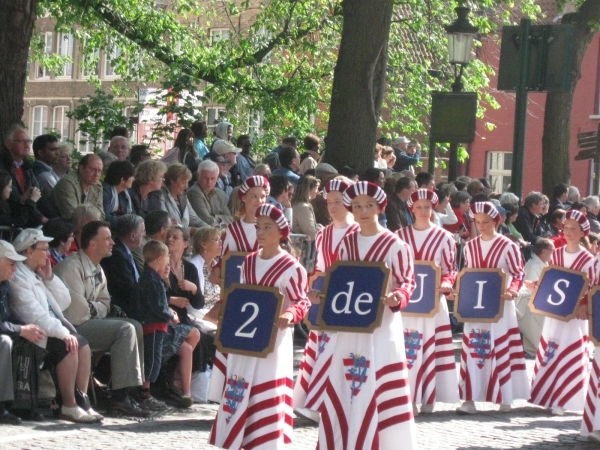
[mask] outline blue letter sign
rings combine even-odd
[[[588,303],[588,313],[590,317],[589,322],[589,337],[592,342],[596,347],[600,346],[600,286],[596,286],[589,292]]]
[[[414,265],[416,286],[406,308],[402,310],[402,316],[432,317],[438,312],[439,306],[439,287],[441,283],[441,268],[434,263],[427,261],[415,261]]]
[[[317,321],[321,330],[344,331],[363,333],[370,333],[376,328],[380,326],[384,306],[382,302],[386,295],[390,271],[384,263],[347,261],[338,261],[328,269],[325,284],[325,294],[321,301]]]
[[[241,268],[245,258],[250,253],[244,252],[228,252],[223,259],[221,273],[222,282],[221,291],[223,292],[234,283],[240,283],[241,279]]]
[[[304,319],[304,322],[310,330],[318,330],[319,326],[317,320],[319,308],[319,304],[315,303],[310,306],[309,310]],[[323,292],[324,288],[325,281],[326,275],[324,272],[316,272],[310,277],[309,282],[309,290],[315,290]]]
[[[551,265],[543,269],[538,283],[531,298],[529,303],[531,311],[549,317],[564,321],[568,321],[576,317],[581,300],[589,284],[589,279],[584,273],[558,266]]]
[[[503,315],[506,274],[500,269],[467,268],[461,271],[458,276],[457,281],[457,294],[454,307],[454,314],[459,321],[466,322],[482,322],[493,323],[497,322]]]
[[[283,299],[277,288],[266,287],[234,283],[226,292],[224,298],[215,340],[217,348],[222,352],[259,357],[266,357],[273,349],[278,329],[275,323],[281,312]]]

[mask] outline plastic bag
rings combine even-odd
[[[191,387],[191,395],[195,402],[200,403],[206,403],[208,400],[208,393],[210,382],[211,373],[211,369],[207,368],[206,372],[195,372],[192,374]]]
[[[14,394],[13,408],[29,410],[36,408],[37,404],[39,377],[39,372],[44,360],[46,353],[44,349],[20,337],[14,341],[12,351],[13,370]]]

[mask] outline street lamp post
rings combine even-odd
[[[470,8],[464,6],[460,6],[454,9],[458,17],[452,24],[445,26],[448,39],[448,45],[449,59],[455,70],[455,80],[451,87],[453,93],[459,93],[463,90],[462,78],[464,67],[469,64],[474,40],[479,29],[471,23],[469,19]],[[458,142],[451,142],[449,148],[448,181],[452,181],[456,180],[458,173]]]

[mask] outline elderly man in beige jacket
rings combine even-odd
[[[231,223],[234,219],[227,206],[227,200],[226,195],[222,190],[215,188],[219,175],[219,168],[217,164],[210,160],[205,160],[199,164],[197,172],[197,182],[187,192],[188,199],[193,209],[201,220],[212,226],[225,226]]]

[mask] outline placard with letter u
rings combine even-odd
[[[550,265],[543,269],[536,287],[530,299],[529,306],[531,311],[545,316],[568,322],[577,316],[579,306],[589,284],[589,280],[585,273],[555,265]]]
[[[307,314],[305,315],[304,322],[307,327],[311,330],[315,331],[320,330],[319,325],[317,321],[319,308],[319,304],[317,303],[315,304],[311,304]],[[316,290],[322,293],[324,289],[326,274],[325,272],[316,272],[309,278],[309,290]]]
[[[503,314],[504,304],[504,300],[503,296],[505,292],[506,280],[506,274],[502,269],[492,268],[466,268],[461,271],[457,278],[457,293],[454,305],[454,315],[459,321],[466,322],[472,322],[495,323],[499,321]]]
[[[216,334],[215,341],[218,350],[222,352],[264,358],[273,351],[278,330],[276,322],[281,313],[283,298],[278,288],[233,283],[225,293]]]
[[[590,340],[596,347],[600,346],[600,286],[595,286],[590,292],[588,296],[588,303],[589,325],[589,336]]]
[[[385,263],[381,262],[353,261],[338,261],[326,271],[324,295],[319,306],[317,321],[320,330],[341,331],[346,331],[358,333],[372,333],[374,329],[380,326],[384,308],[383,300],[386,295],[390,272]]]
[[[249,252],[228,252],[223,258],[221,266],[221,291],[223,292],[227,289],[234,283],[240,283],[241,277],[241,268],[246,256],[250,254]]]
[[[416,287],[412,295],[406,308],[402,310],[402,316],[433,317],[439,311],[439,289],[441,282],[441,268],[431,261],[415,261],[414,267]]]

